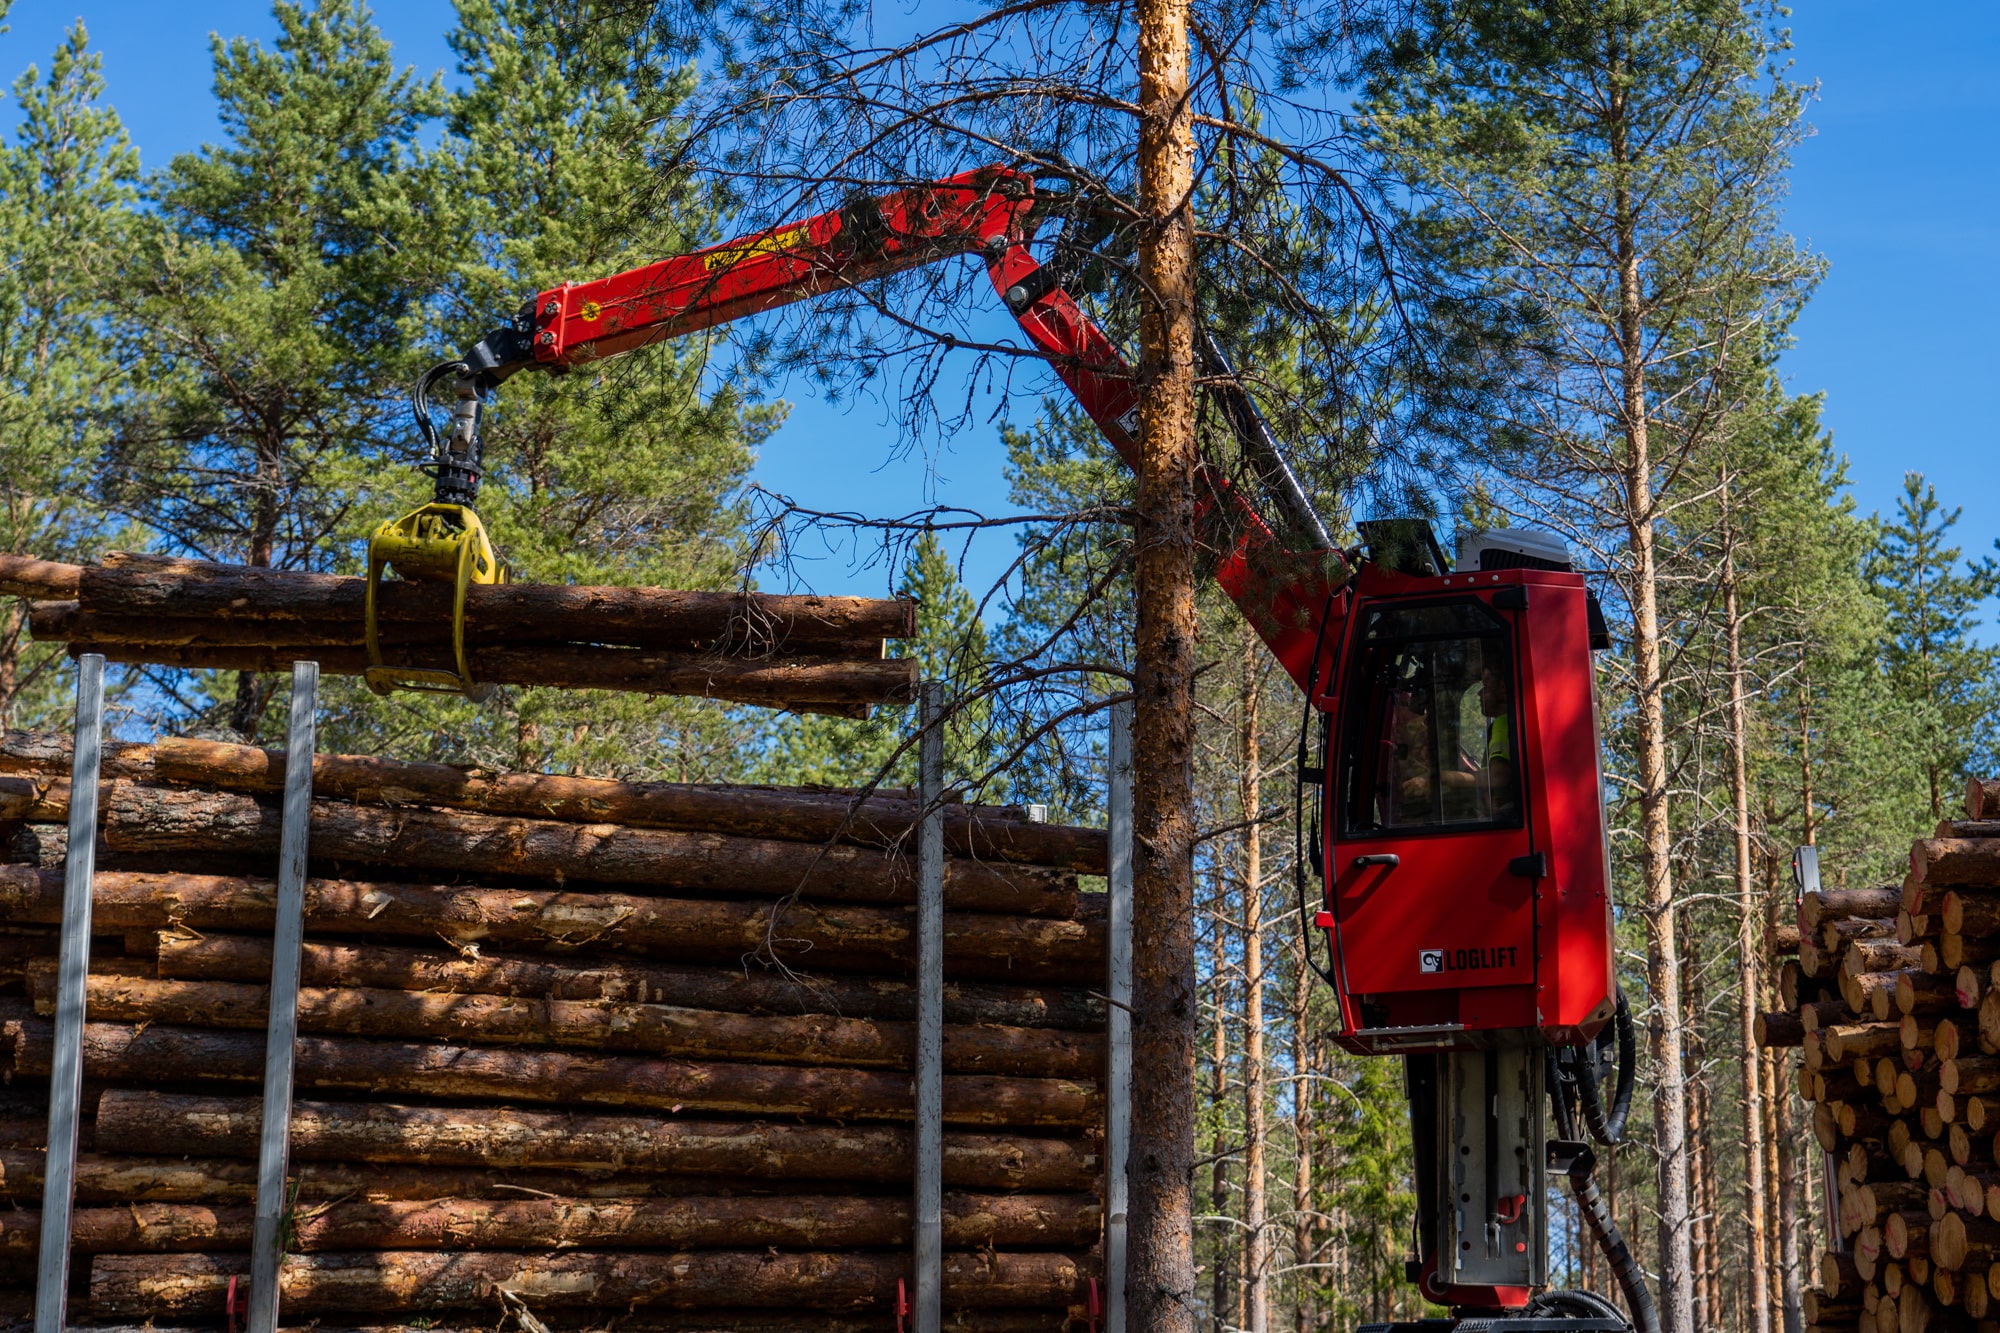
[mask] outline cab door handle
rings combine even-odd
[[[1400,855],[1392,854],[1369,854],[1356,856],[1351,863],[1353,867],[1358,868],[1373,866],[1382,866],[1390,868],[1398,867],[1400,863]]]

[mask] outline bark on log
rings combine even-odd
[[[873,705],[905,701],[914,695],[919,665],[916,659],[846,660],[826,657],[766,659],[724,658],[641,649],[555,646],[531,649],[501,648],[467,650],[473,678],[484,684],[687,696],[862,719]],[[364,651],[336,648],[187,647],[155,644],[72,640],[66,646],[72,657],[95,652],[114,662],[272,674],[285,672],[307,651],[327,675],[361,676],[373,665]],[[436,649],[384,648],[384,664],[408,669],[453,670],[456,662],[448,645]]]
[[[777,912],[767,903],[625,895],[313,879],[304,890],[307,932],[340,934],[594,951],[631,949],[739,963],[773,946],[776,958],[805,967],[854,970],[915,964],[915,909],[794,903]],[[274,919],[275,886],[271,881],[227,876],[105,871],[93,879],[94,925],[105,933],[178,927],[200,930],[269,931]],[[944,921],[946,966],[963,977],[1102,983],[1105,936],[1101,922],[947,912]],[[60,923],[62,871],[0,865],[0,921],[36,924]]]
[[[1821,1288],[1827,1296],[1859,1301],[1862,1283],[1850,1254],[1826,1249],[1820,1257],[1818,1274]]]
[[[764,1115],[897,1120],[913,1114],[909,1076],[876,1071],[704,1062],[448,1044],[302,1036],[298,1040],[296,1082],[300,1087],[432,1097],[456,1097]],[[83,1029],[83,1076],[107,1080],[262,1080],[265,1044],[259,1034],[92,1022]],[[1103,1108],[1095,1083],[950,1074],[944,1080],[944,1118],[951,1124],[1082,1129],[1097,1124]],[[50,1073],[54,1031],[43,1019],[5,1023],[0,1040],[12,1040],[14,1073],[43,1078]]]
[[[1760,1047],[1773,1048],[1785,1048],[1802,1046],[1805,1034],[1802,1022],[1792,1015],[1778,1012],[1758,1013],[1755,1023],[1755,1040]]]
[[[444,1197],[507,1199],[542,1196],[601,1198],[666,1197],[715,1192],[719,1182],[714,1177],[649,1175],[603,1169],[538,1170],[314,1162],[293,1160],[287,1187],[305,1202],[429,1200]],[[257,1180],[254,1139],[241,1145],[242,1159],[185,1157],[181,1145],[161,1139],[148,1154],[83,1152],[78,1155],[74,1198],[79,1205],[127,1206],[136,1203],[169,1203],[225,1206],[254,1203]],[[0,1197],[18,1204],[38,1202],[42,1193],[44,1158],[39,1146],[29,1150],[0,1150]]]
[[[844,1181],[897,1184],[908,1180],[914,1151],[909,1130],[880,1125],[839,1127],[530,1111],[483,1106],[462,1108],[365,1103],[300,1101],[293,1108],[291,1152],[300,1161],[373,1162],[416,1166],[667,1174],[783,1181]],[[199,1155],[254,1158],[261,1119],[260,1100],[113,1089],[99,1101],[96,1129],[99,1152],[155,1153],[170,1149]],[[949,1131],[944,1136],[944,1183],[955,1188],[1072,1191],[1094,1189],[1101,1163],[1092,1144],[1079,1139]]]
[[[1823,1040],[1826,1057],[1833,1062],[1844,1062],[1860,1057],[1879,1058],[1901,1049],[1901,1025],[1897,1023],[1847,1023],[1829,1026],[1818,1031]]]
[[[722,1249],[763,1246],[797,1249],[856,1249],[906,1246],[910,1243],[912,1204],[899,1196],[709,1195],[658,1198],[548,1198],[480,1199],[445,1197],[373,1202],[337,1201],[293,1209],[288,1230],[287,1253],[363,1250],[539,1250],[602,1247],[625,1249]],[[132,1202],[129,1206],[79,1209],[72,1215],[71,1248],[79,1254],[248,1252],[255,1213],[251,1206]],[[943,1197],[942,1231],[947,1246],[1082,1249],[1096,1242],[1102,1209],[1090,1194],[1004,1195],[947,1192]],[[38,1252],[40,1213],[29,1208],[0,1213],[0,1254]]]
[[[279,1274],[282,1305],[292,1316],[337,1312],[394,1314],[493,1307],[506,1289],[537,1311],[641,1308],[890,1309],[908,1272],[908,1258],[900,1254],[744,1251],[721,1250],[671,1254],[578,1251],[560,1254],[387,1252],[289,1257]],[[241,1257],[198,1255],[104,1255],[93,1260],[90,1276],[91,1310],[107,1317],[154,1318],[221,1315],[229,1278],[241,1276]],[[1086,1274],[1076,1257],[1058,1254],[1011,1252],[947,1253],[941,1281],[945,1306],[1065,1307],[1086,1297]]]
[[[405,762],[370,756],[318,755],[313,762],[315,794],[367,804],[443,806],[489,814],[762,837],[814,843],[836,840],[871,846],[906,845],[920,809],[909,797],[878,792],[870,797],[785,788],[642,782],[524,773],[485,774],[439,764]],[[1105,874],[1107,846],[1103,831],[1030,822],[1017,808],[949,805],[944,812],[946,846],[949,853],[1061,868],[1095,875]],[[283,791],[284,753],[211,741],[173,739],[160,741],[152,771],[161,781],[255,793]]]
[[[1898,915],[1909,916],[1900,912],[1883,918],[1853,917],[1823,920],[1816,934],[1824,951],[1835,954],[1850,940],[1895,937],[1898,933]]]
[[[2000,899],[1978,891],[1949,890],[1942,897],[1943,928],[1946,932],[1965,935],[1986,936],[2000,932]]]
[[[1939,1268],[1955,1271],[1965,1268],[1969,1259],[1979,1258],[1981,1269],[1991,1262],[1991,1251],[2000,1241],[2000,1223],[1986,1220],[1969,1220],[1957,1213],[1948,1213],[1933,1227],[1929,1256]]]
[[[310,833],[315,860],[475,873],[784,897],[800,891],[816,900],[883,904],[915,901],[915,860],[864,847],[813,845],[780,840],[420,809],[383,810],[335,801],[314,801]],[[100,831],[104,847],[113,852],[276,854],[282,812],[276,803],[237,793],[158,788],[114,781],[100,793]],[[1071,874],[1037,868],[949,857],[946,867],[946,902],[951,908],[1075,919],[1082,905]],[[66,798],[58,810],[52,790],[47,823],[67,818]]]
[[[1926,1211],[1911,1209],[1889,1214],[1880,1225],[1882,1239],[1881,1244],[1888,1257],[1900,1260],[1913,1255],[1929,1255],[1931,1220]]]
[[[37,600],[75,597],[79,585],[82,568],[75,565],[40,560],[29,556],[0,554],[0,594]]]
[[[666,1005],[534,999],[480,994],[422,993],[396,989],[302,987],[298,999],[299,1029],[311,1033],[641,1052],[652,1055],[821,1067],[913,1068],[915,1025],[828,1016],[758,1017]],[[95,974],[86,979],[87,1011],[96,1020],[265,1030],[268,1014],[268,987],[234,982],[165,980]],[[1101,1035],[1000,1027],[951,1025],[944,1029],[944,1064],[948,1073],[1089,1080],[1101,1074],[1105,1050]],[[29,981],[39,1014],[54,1014],[55,963],[49,959],[34,968]]]
[[[1930,914],[1913,914],[1906,910],[1899,909],[1895,921],[1894,936],[1899,943],[1906,945],[1914,944],[1937,932],[1937,916]],[[1830,927],[1843,923],[1830,923]]]
[[[1899,906],[1900,892],[1893,888],[1872,888],[1868,889],[1825,889],[1804,894],[1800,899],[1799,922],[1806,934],[1817,936],[1823,923],[1827,921],[1854,918],[1893,918]]]
[[[2000,1058],[1974,1057],[1940,1062],[1939,1071],[1940,1085],[1945,1091],[1967,1094],[1989,1093],[2000,1090]]]
[[[1844,1002],[1854,1015],[1864,1017],[1871,1016],[1877,1021],[1886,1021],[1889,1017],[1897,972],[1868,972],[1849,974],[1843,971],[1838,976],[1839,990]]]
[[[1767,926],[1765,937],[1766,952],[1774,956],[1796,955],[1800,949],[1801,935],[1800,928],[1795,924],[1775,924]]]
[[[1973,777],[1968,779],[1965,808],[1966,817],[1970,820],[1991,820],[2000,819],[2000,778],[1985,778]]]
[[[1918,1014],[1944,1012],[1956,1002],[1953,982],[1912,969],[1893,973],[1893,994],[1896,1007],[1900,1014]]]
[[[2000,839],[1926,839],[1913,842],[1910,855],[1910,877],[1927,888],[1969,887],[2000,888]]]
[[[1868,973],[1890,972],[1920,967],[1921,957],[1918,949],[1898,944],[1893,938],[1855,940],[1850,942],[1842,952],[1840,965],[1842,970],[1853,975]]]
[[[833,1014],[868,1019],[907,1021],[916,1018],[916,987],[898,979],[788,976],[760,969],[676,967],[638,962],[562,960],[520,955],[444,953],[379,944],[364,947],[306,941],[302,951],[301,984],[318,987],[348,986],[417,991],[522,996],[548,999],[706,1006],[755,1015]],[[1102,1031],[1106,1007],[1083,990],[945,982],[944,1015],[948,1024],[996,1024],[1015,1027]],[[195,936],[162,930],[148,943],[160,978],[260,982],[271,975],[270,939],[230,934]]]
[[[632,587],[514,583],[472,586],[465,599],[468,630],[509,635],[517,640],[679,644],[710,643],[788,644],[913,637],[916,631],[914,600],[678,590]],[[329,621],[364,624],[366,579],[116,553],[99,566],[84,566],[73,576],[40,569],[12,575],[13,581],[58,589],[66,582],[74,591],[25,594],[44,601],[73,598],[92,614],[157,618],[209,617],[222,620]],[[454,593],[448,584],[385,580],[378,596],[378,617],[385,624],[449,625]],[[11,577],[0,565],[0,580]]]

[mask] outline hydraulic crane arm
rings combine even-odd
[[[1110,340],[1028,248],[1040,220],[1033,178],[1006,168],[982,168],[927,185],[912,187],[605,278],[551,287],[524,304],[512,322],[487,334],[460,359],[435,368],[419,381],[414,399],[420,426],[430,443],[439,504],[471,505],[482,468],[478,430],[481,395],[521,370],[565,370],[642,346],[954,256],[977,253],[1008,310],[1129,467],[1138,468],[1138,398],[1134,376]],[[1246,453],[1306,551],[1291,550],[1228,478],[1211,464],[1202,467],[1202,517],[1216,556],[1215,577],[1302,686],[1314,678],[1313,657],[1330,600],[1347,579],[1347,568],[1249,396],[1230,380],[1214,394]],[[439,442],[431,431],[427,399],[433,383],[455,377],[458,400],[451,437]],[[1220,348],[1204,338],[1204,368],[1219,378],[1228,375]]]

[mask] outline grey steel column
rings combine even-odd
[[[265,1067],[248,1320],[249,1333],[276,1333],[279,1303],[280,1240],[286,1202],[289,1128],[292,1104],[304,896],[316,733],[316,697],[319,669],[316,662],[296,662],[293,669]]]
[[[100,775],[104,656],[92,653],[79,658],[56,1011],[35,1310],[35,1333],[64,1333],[69,1272],[71,1214],[80,1109],[85,992],[91,933],[92,889]]]
[[[1132,1040],[1130,1007],[1132,987],[1133,804],[1132,705],[1129,701],[1114,705],[1111,714],[1108,797],[1108,1046],[1108,1082],[1106,1101],[1106,1166],[1105,1295],[1106,1333],[1125,1333],[1128,1204],[1127,1171],[1130,1137]]]
[[[944,871],[943,822],[943,721],[945,713],[945,686],[928,680],[920,688],[919,796],[920,800],[918,927],[918,1004],[915,1087],[915,1128],[916,1158],[913,1237],[915,1277],[912,1312],[914,1333],[939,1333],[941,1326],[941,1267]]]

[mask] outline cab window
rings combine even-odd
[[[1412,831],[1518,826],[1521,812],[1512,640],[1507,624],[1485,604],[1472,599],[1372,608],[1359,628],[1344,706],[1340,763],[1341,832],[1350,836]]]

